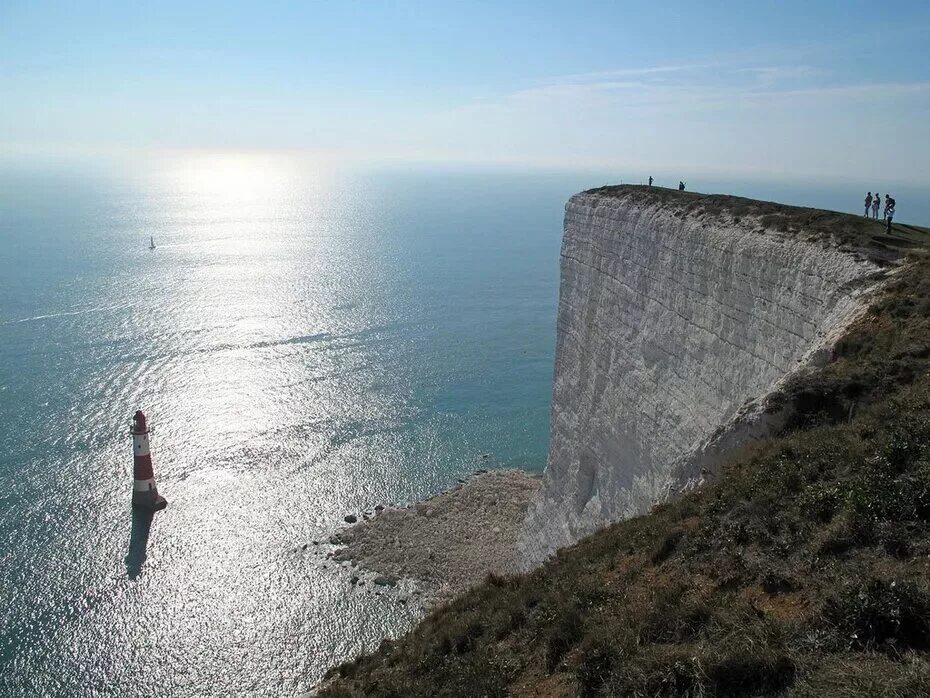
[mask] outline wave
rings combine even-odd
[[[125,303],[109,306],[102,306],[93,308],[40,315],[23,318],[8,320],[0,322],[0,326],[18,324],[35,321],[87,314],[97,312],[112,310],[117,310],[132,307],[136,303]]]

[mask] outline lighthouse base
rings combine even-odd
[[[155,491],[134,491],[132,498],[132,508],[137,509],[155,512],[165,509],[167,505],[167,500]]]

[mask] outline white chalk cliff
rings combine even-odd
[[[561,258],[561,279],[549,455],[541,489],[528,511],[518,548],[525,567],[533,567],[559,548],[611,523],[643,512],[713,469],[717,451],[750,436],[764,420],[761,402],[790,374],[813,361],[855,317],[875,282],[876,264],[829,243],[765,229],[765,218],[744,211],[738,217],[724,208],[687,206],[687,200],[623,188],[609,192],[586,192],[572,197],[566,207]]]

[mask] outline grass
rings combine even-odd
[[[716,480],[638,518],[616,524],[572,546],[529,575],[489,578],[485,584],[430,614],[413,632],[370,655],[331,670],[324,696],[447,696],[548,695],[585,696],[930,695],[930,257],[914,252],[883,294],[837,346],[832,360],[822,371],[795,379],[777,399],[796,414],[784,432],[732,455]]]
[[[890,264],[900,259],[911,249],[922,247],[926,244],[928,229],[895,223],[889,236],[885,223],[861,216],[817,209],[792,206],[727,195],[714,195],[657,187],[647,187],[635,185],[616,185],[593,189],[589,192],[620,199],[634,198],[639,206],[659,205],[678,208],[680,217],[705,215],[714,216],[726,215],[735,223],[753,227],[756,232],[774,231],[783,235],[801,236],[809,240],[823,240],[839,247],[854,250],[880,264]]]

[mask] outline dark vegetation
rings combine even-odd
[[[414,632],[396,641],[385,641],[376,653],[332,670],[325,696],[579,695],[584,696],[750,696],[780,694],[799,696],[930,696],[930,257],[915,252],[868,312],[846,335],[823,370],[797,379],[779,399],[796,413],[785,432],[733,455],[717,480],[645,515],[613,526],[563,551],[531,575],[495,578],[428,616]]]

